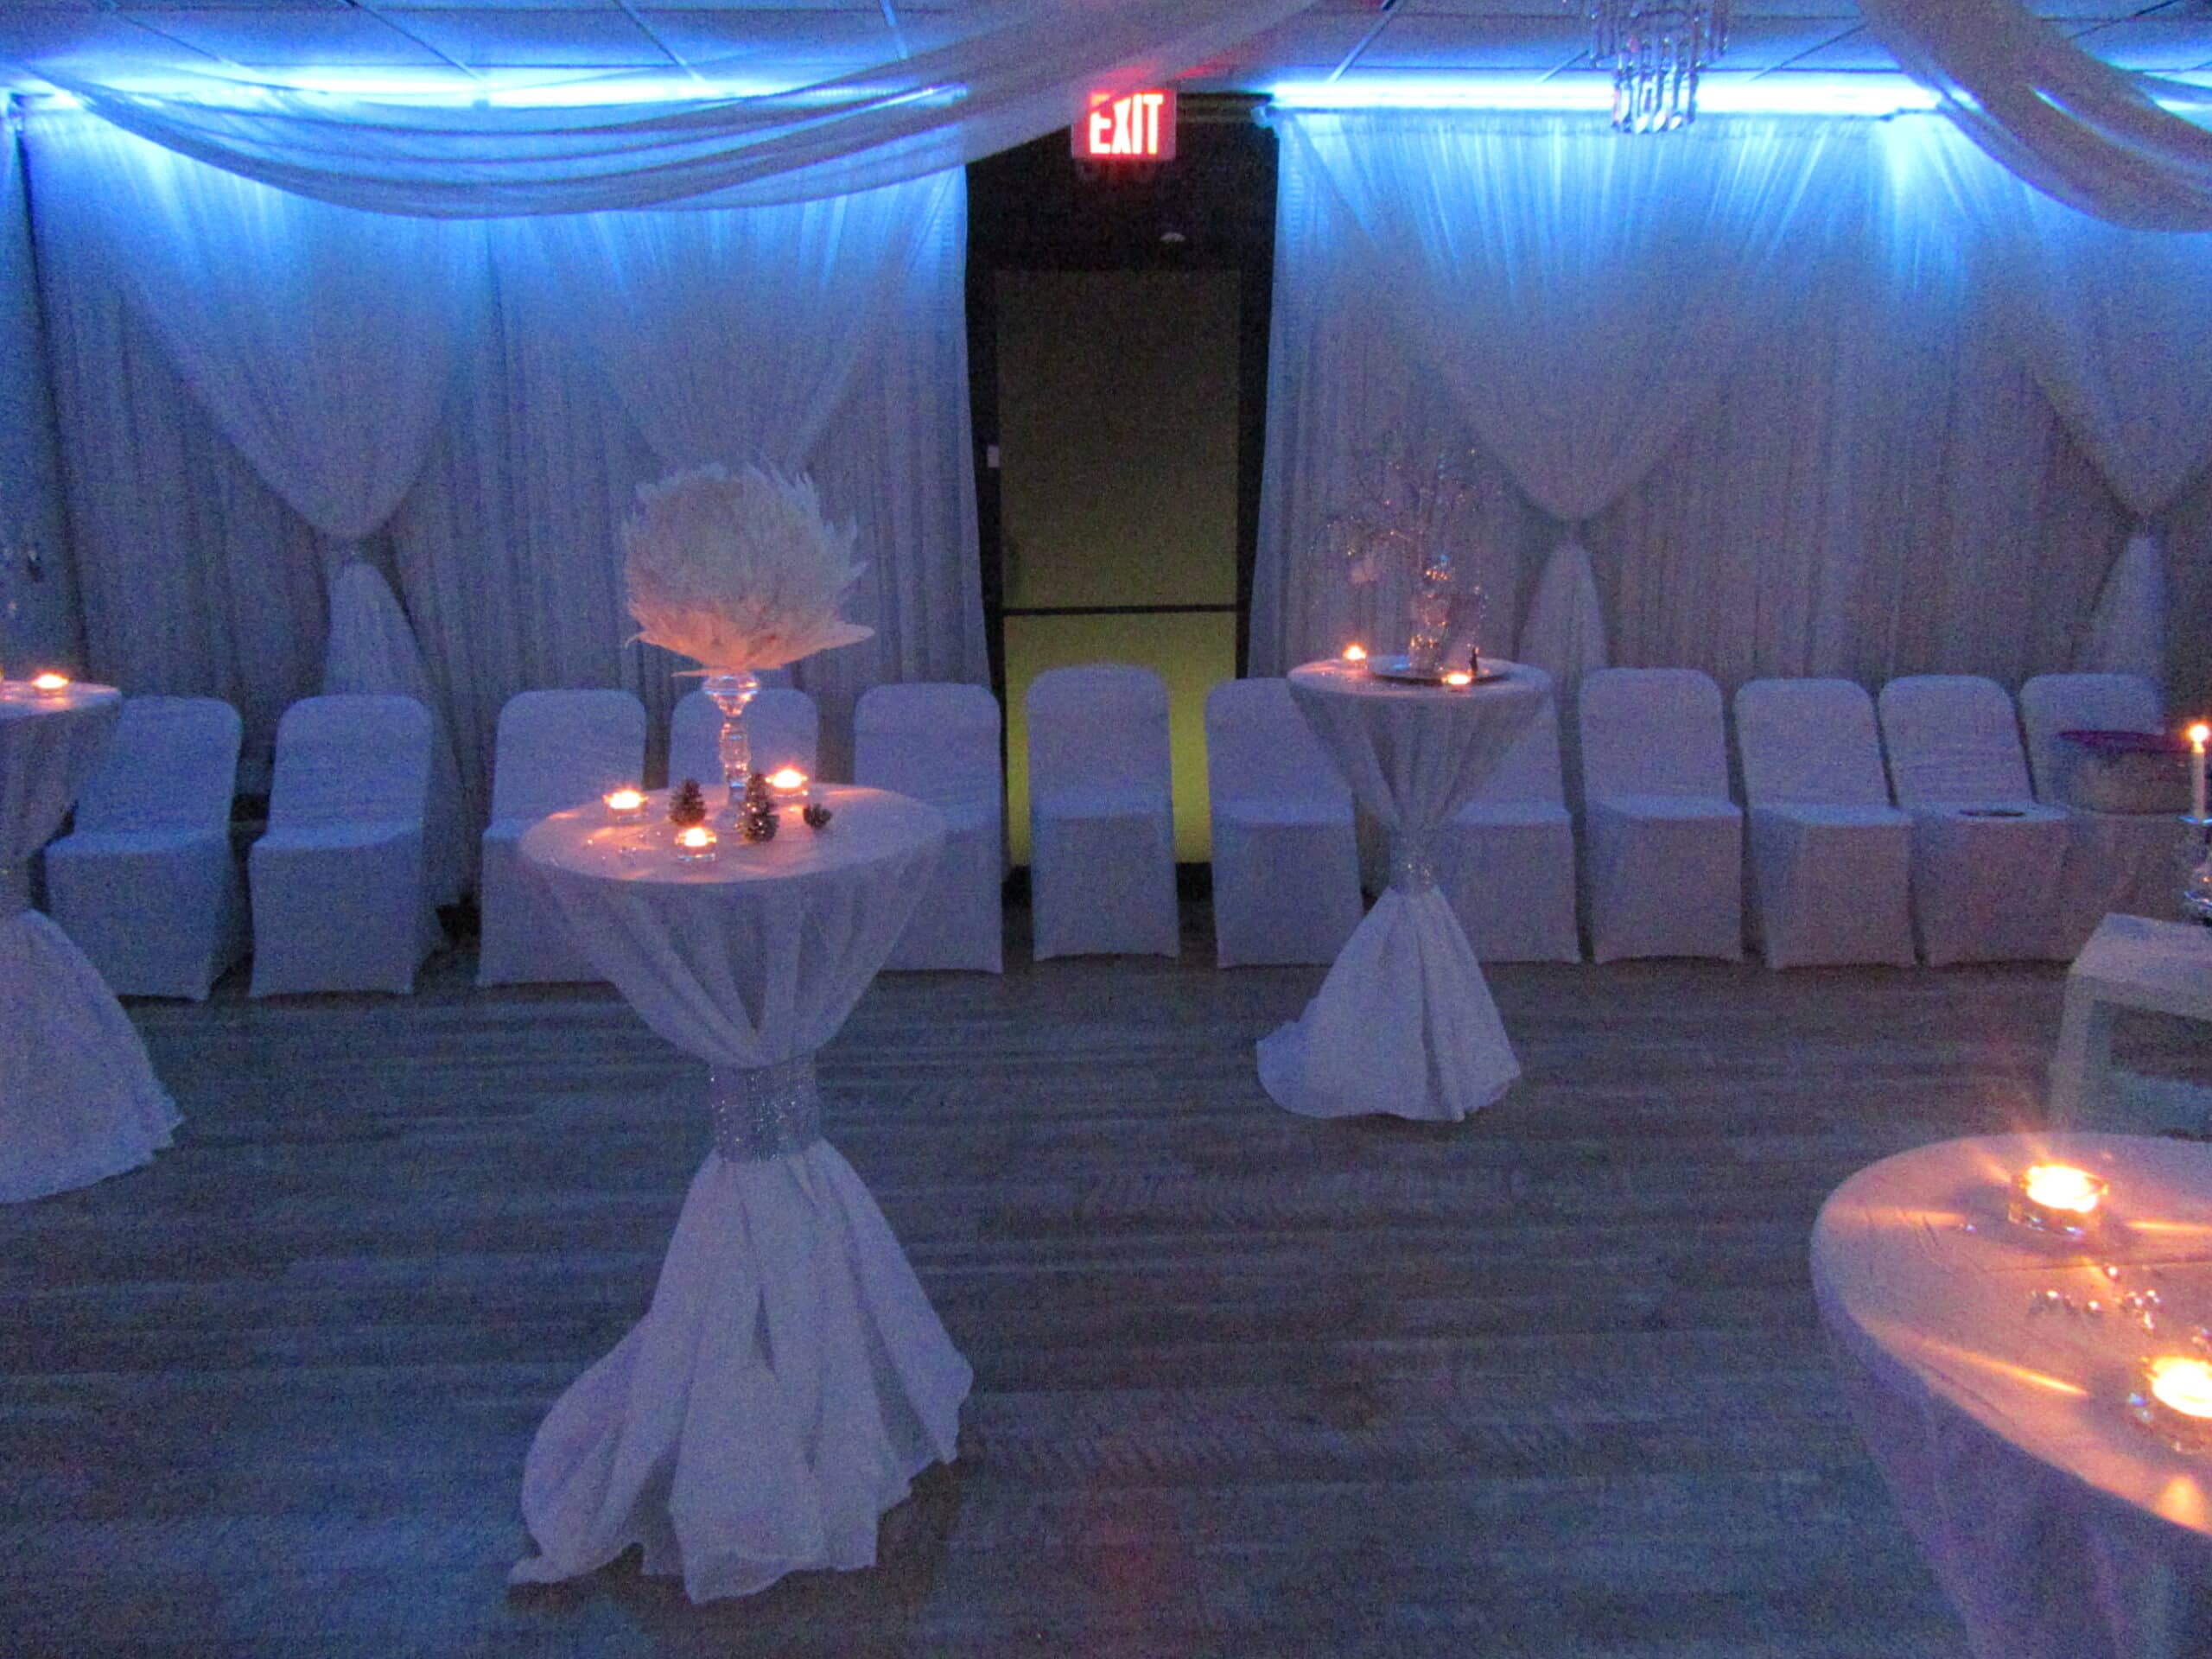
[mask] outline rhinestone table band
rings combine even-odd
[[[1390,887],[1408,893],[1421,893],[1433,889],[1438,882],[1432,836],[1402,833],[1392,838],[1390,866]]]
[[[819,1100],[811,1053],[764,1068],[717,1068],[710,1073],[709,1107],[715,1148],[724,1159],[733,1161],[761,1161],[804,1148],[821,1138]]]

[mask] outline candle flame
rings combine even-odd
[[[1343,653],[1344,660],[1355,664],[1365,662],[1368,654],[1363,646],[1356,642],[1346,645]]]
[[[699,849],[713,845],[715,838],[713,831],[704,825],[692,825],[681,830],[677,838],[679,844],[688,849]]]
[[[2063,1165],[2040,1165],[2029,1167],[2023,1179],[2023,1191],[2031,1200],[2044,1208],[2086,1215],[2097,1210],[2105,1184],[2082,1169]]]
[[[788,792],[804,787],[808,781],[807,775],[795,767],[786,766],[768,776],[767,782],[774,790]]]
[[[2150,1391],[2163,1405],[2191,1418],[2212,1419],[2212,1365],[2202,1359],[2171,1355],[2149,1361]]]
[[[1472,675],[1465,671],[1453,671],[1444,675],[1444,683],[1447,685],[1454,687],[1465,687],[1472,684]]]
[[[2199,721],[2189,726],[2186,734],[2195,750],[2200,754],[2204,752],[2209,740],[2212,740],[2212,724]]]
[[[625,788],[612,791],[604,798],[605,804],[611,810],[617,811],[635,811],[642,809],[645,798],[642,792],[633,788]]]
[[[48,671],[39,674],[34,677],[31,683],[35,690],[44,692],[56,692],[66,689],[70,683],[69,677],[56,672]]]

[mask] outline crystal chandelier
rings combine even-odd
[[[1694,120],[1700,72],[1726,48],[1730,0],[1585,0],[1594,30],[1592,60],[1614,72],[1613,126],[1624,133],[1664,132],[1685,126]]]

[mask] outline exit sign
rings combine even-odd
[[[1088,94],[1084,111],[1071,130],[1073,156],[1085,160],[1148,162],[1171,160],[1175,155],[1175,92],[1171,89],[1138,91],[1118,96],[1102,92]]]

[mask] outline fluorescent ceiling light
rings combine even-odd
[[[1329,83],[1286,83],[1272,88],[1273,104],[1286,110],[1458,109],[1611,112],[1613,91],[1610,77],[1583,73],[1541,79],[1526,76],[1471,75],[1339,80]],[[1903,76],[1883,74],[1827,75],[1793,73],[1753,77],[1712,70],[1700,76],[1698,101],[1700,112],[1882,117],[1938,109],[1935,95]]]

